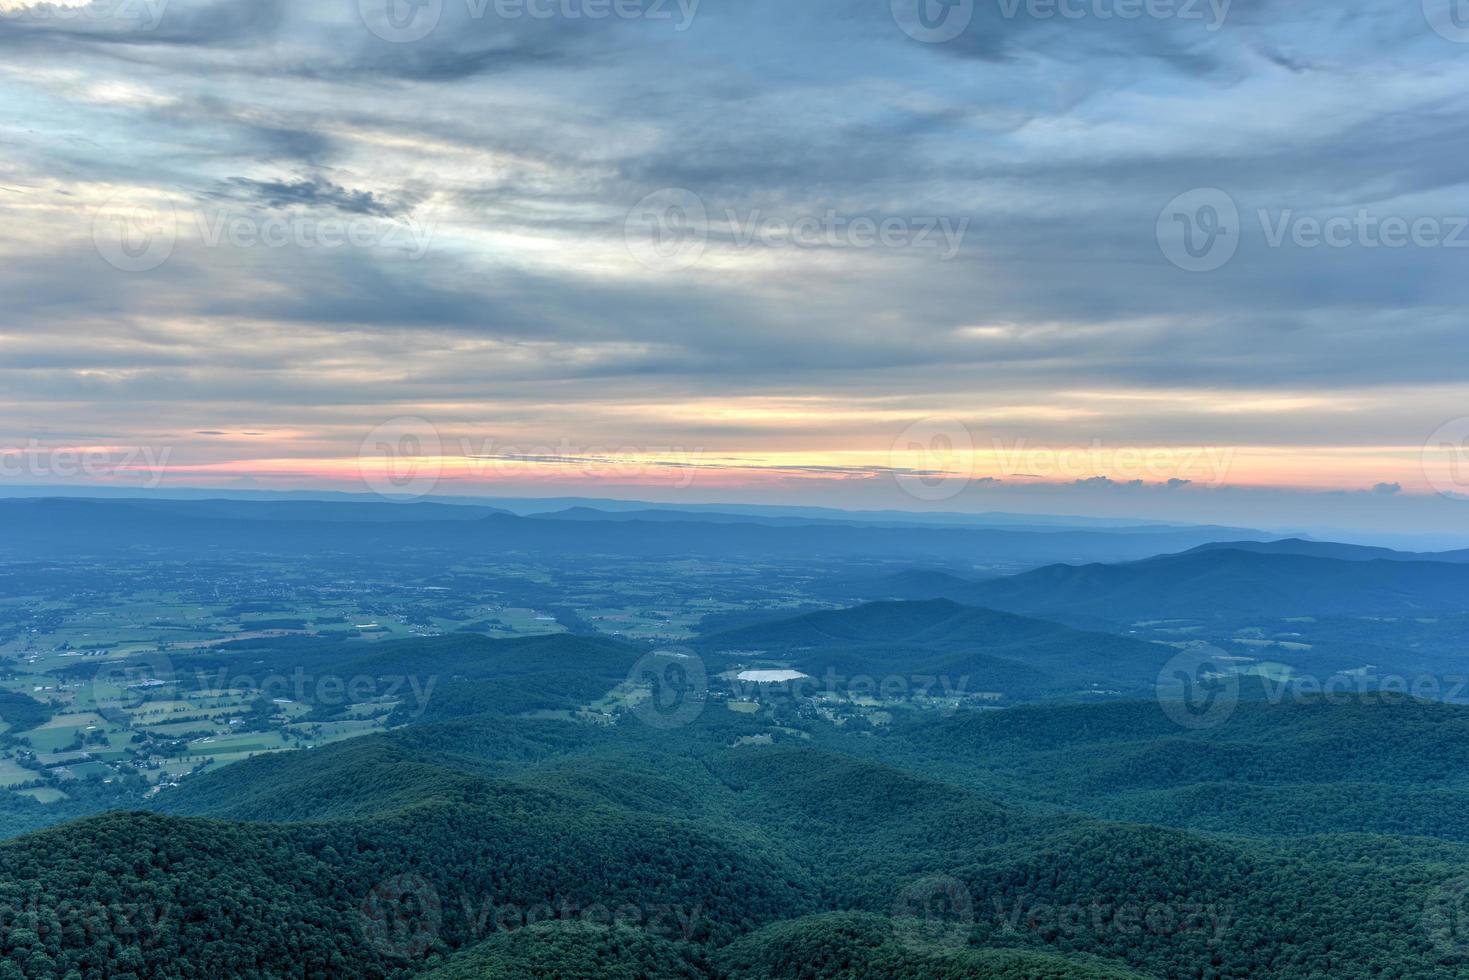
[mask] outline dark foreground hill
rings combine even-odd
[[[1468,856],[1463,819],[1444,803],[1468,784],[1469,709],[1372,699],[1345,704],[1243,704],[1215,730],[1180,730],[1153,704],[1041,707],[913,720],[886,732],[854,733],[815,724],[777,732],[762,718],[710,712],[683,729],[596,726],[485,715],[407,728],[307,752],[263,757],[189,781],[154,802],[168,814],[108,814],[0,844],[4,977],[324,976],[833,978],[918,977],[1461,977],[1454,912]],[[1184,826],[1146,825],[1154,809],[1171,821],[1182,793],[1212,794],[1221,805]],[[1341,817],[1325,821],[1313,798],[1328,797]],[[749,744],[745,736],[774,732],[773,745]]]

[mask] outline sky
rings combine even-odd
[[[1441,0],[304,0],[0,1],[0,483],[360,489],[395,494],[504,492],[1146,516],[1273,525],[1321,520],[1424,532],[1469,528],[1469,409],[1464,314],[1468,297],[1469,2]]]

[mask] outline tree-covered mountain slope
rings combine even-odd
[[[1210,549],[1122,564],[1056,565],[976,585],[965,598],[972,604],[1071,622],[1128,624],[1154,618],[1211,619],[1246,616],[1278,618],[1331,615],[1374,616],[1412,616],[1469,611],[1469,564],[1432,561],[1345,560],[1311,555],[1223,549]]]

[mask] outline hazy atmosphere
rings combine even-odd
[[[0,0],[0,980],[1469,980],[1469,152],[1468,0]]]

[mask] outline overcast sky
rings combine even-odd
[[[1,480],[42,483],[78,475],[60,448],[163,461],[172,485],[351,487],[380,485],[404,447],[431,452],[440,492],[497,486],[869,505],[1024,508],[1027,488],[1052,513],[1135,508],[1206,519],[1220,489],[1267,505],[1276,489],[1326,491],[1370,520],[1469,521],[1469,501],[1445,509],[1434,491],[1469,493],[1469,407],[1464,313],[1468,296],[1469,12],[1443,0],[920,0],[555,0],[104,0],[88,5],[0,1],[0,447],[9,451]]]

